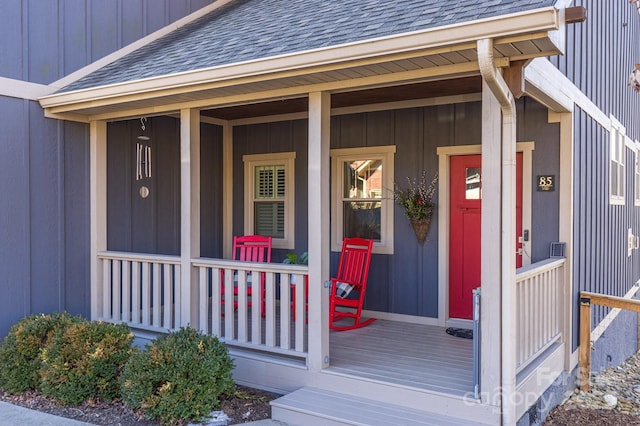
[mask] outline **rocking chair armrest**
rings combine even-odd
[[[360,285],[360,282],[353,281],[349,280],[334,278],[330,278],[330,280],[333,286],[336,283],[343,283],[351,285],[358,286]]]

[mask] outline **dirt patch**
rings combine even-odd
[[[635,426],[640,425],[640,419],[635,415],[618,412],[613,410],[581,409],[576,408],[572,409],[566,409],[562,405],[553,410],[544,423],[544,426],[577,426],[590,425],[613,426],[619,426],[623,425],[630,426]]]
[[[119,400],[108,402],[95,400],[84,403],[78,406],[63,406],[58,404],[53,400],[36,392],[29,392],[19,395],[13,395],[0,391],[0,400],[27,408],[97,425],[130,426],[136,425],[147,426],[155,426],[161,423],[146,419],[142,413],[133,411],[123,402]],[[278,396],[271,393],[236,385],[236,391],[232,397],[225,398],[222,402],[221,410],[230,418],[229,425],[261,420],[270,418],[271,412],[269,402]]]

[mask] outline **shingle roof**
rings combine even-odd
[[[553,6],[557,0],[236,0],[96,71],[64,88],[63,92],[137,80],[299,52],[432,28],[442,26]]]

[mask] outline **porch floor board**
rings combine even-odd
[[[472,340],[448,335],[443,327],[379,320],[361,329],[339,332],[330,332],[331,371],[363,378],[458,396],[464,396],[473,391],[473,355]]]

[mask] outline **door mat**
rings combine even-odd
[[[450,327],[446,329],[446,333],[453,336],[469,339],[473,339],[473,330],[469,329],[457,328]]]

